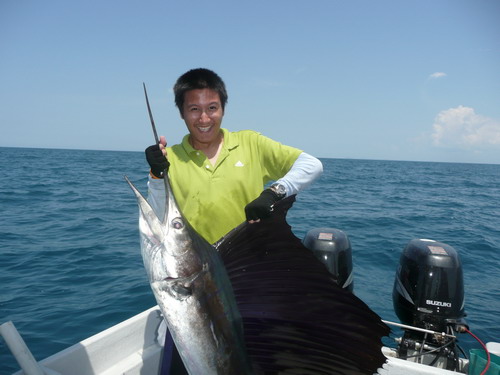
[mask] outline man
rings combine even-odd
[[[185,217],[195,230],[209,242],[213,243],[245,220],[252,222],[268,217],[272,210],[272,205],[284,197],[298,193],[322,174],[322,165],[320,161],[298,149],[281,144],[253,131],[231,132],[221,127],[228,97],[224,83],[220,77],[212,71],[200,68],[191,70],[181,76],[174,86],[175,102],[189,131],[180,144],[167,148],[165,136],[160,137],[160,144],[151,146],[146,149],[146,158],[151,168],[148,186],[148,200],[160,218],[164,216],[165,192],[163,180],[163,171],[167,170],[174,195]],[[269,188],[264,189],[265,184],[275,181]]]
[[[151,168],[148,185],[148,201],[161,219],[164,215],[165,201],[164,171],[167,171],[175,198],[184,216],[195,230],[210,243],[215,242],[245,220],[253,223],[270,215],[274,203],[289,195],[296,194],[316,179],[322,172],[322,165],[319,160],[295,148],[283,145],[253,131],[231,132],[221,126],[228,97],[224,82],[216,73],[207,69],[195,69],[181,75],[174,86],[175,102],[189,131],[180,144],[167,148],[165,136],[160,137],[160,144],[146,148],[146,158]],[[161,373],[174,375],[186,373],[179,355],[173,344],[171,336],[167,333],[162,369]],[[268,188],[263,190],[265,185],[272,181],[276,181]]]

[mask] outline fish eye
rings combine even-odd
[[[183,223],[182,219],[177,217],[178,218],[174,218],[171,222],[171,226],[175,229],[182,229],[184,227],[184,223]]]

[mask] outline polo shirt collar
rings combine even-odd
[[[224,128],[221,128],[224,138],[224,143],[223,147],[224,147],[229,150],[233,150],[235,148],[239,146],[238,137],[235,137],[231,132]]]

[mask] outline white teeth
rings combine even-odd
[[[204,132],[208,132],[211,128],[211,126],[207,127],[198,127],[199,131]]]

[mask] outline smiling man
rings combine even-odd
[[[319,160],[295,148],[279,143],[251,130],[232,132],[221,127],[228,97],[224,82],[216,73],[207,69],[193,69],[182,75],[174,86],[175,102],[189,132],[179,144],[166,148],[166,137],[161,136],[159,144],[146,148],[146,158],[151,168],[148,185],[148,200],[158,216],[163,219],[166,195],[163,179],[166,170],[178,205],[184,216],[195,230],[210,243],[215,242],[245,220],[253,222],[270,216],[273,204],[289,195],[296,194],[315,180],[322,172],[322,165]],[[166,337],[162,373],[172,375],[187,374],[175,347],[169,332]],[[263,189],[269,182],[274,182],[269,188]]]
[[[285,197],[299,192],[315,180],[322,172],[322,163],[317,159],[296,148],[284,145],[251,130],[232,132],[221,127],[228,97],[225,85],[221,78],[211,70],[199,68],[191,70],[181,76],[174,86],[175,102],[189,131],[180,144],[167,148],[165,136],[160,137],[160,144],[151,146],[146,149],[146,158],[151,168],[148,186],[148,199],[158,215],[162,218],[165,198],[163,172],[167,170],[174,195],[185,217],[197,232],[212,244],[245,220],[252,222],[268,217],[275,202]],[[269,182],[274,182],[269,188],[263,189]]]

